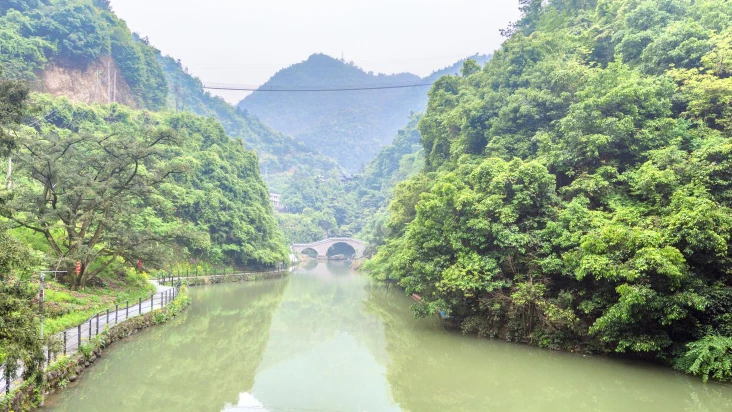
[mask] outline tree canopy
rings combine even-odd
[[[239,266],[249,264],[275,264],[286,260],[286,252],[254,154],[243,147],[240,140],[228,137],[218,123],[189,114],[156,114],[136,111],[117,105],[99,107],[70,103],[63,99],[35,96],[34,111],[45,114],[19,130],[16,148],[12,153],[16,160],[12,196],[1,210],[11,226],[19,226],[38,233],[46,241],[53,264],[72,273],[77,260],[83,263],[81,274],[69,277],[73,287],[82,286],[118,259],[132,263],[142,259],[148,267],[161,267],[190,257],[214,263]]]
[[[729,55],[732,8],[728,2],[671,0],[574,1],[524,2],[524,16],[510,31],[510,37],[481,70],[467,63],[460,76],[444,76],[431,89],[426,112],[419,124],[425,156],[425,171],[399,186],[390,209],[391,234],[370,265],[377,277],[397,280],[410,293],[420,293],[424,304],[414,306],[420,316],[444,310],[463,331],[556,348],[635,354],[674,362],[681,370],[719,379],[732,379],[729,304],[732,291],[730,182],[731,92]]]

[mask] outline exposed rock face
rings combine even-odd
[[[131,90],[114,61],[111,57],[107,56],[83,69],[62,67],[57,65],[49,65],[39,76],[39,80],[34,87],[35,91],[51,94],[55,96],[64,96],[73,102],[106,104],[115,102],[135,108],[138,106]],[[115,74],[116,76],[116,95],[115,92]]]

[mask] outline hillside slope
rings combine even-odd
[[[194,258],[220,264],[274,263],[286,259],[282,235],[276,225],[266,186],[259,171],[259,158],[252,148],[260,149],[276,169],[287,169],[299,164],[293,158],[307,148],[295,146],[296,141],[270,129],[255,119],[248,119],[221,100],[204,93],[197,80],[179,70],[180,65],[163,57],[147,40],[130,32],[125,22],[116,17],[104,0],[17,0],[0,6],[0,77],[24,82],[37,92],[32,101],[33,113],[25,120],[30,141],[36,139],[61,144],[49,136],[56,135],[66,138],[77,134],[82,138],[123,130],[155,128],[174,135],[182,147],[174,147],[160,157],[166,162],[176,163],[185,158],[188,174],[174,174],[174,182],[161,186],[167,206],[158,210],[145,210],[168,234],[177,223],[186,234],[177,241],[176,259]],[[193,110],[175,113],[174,90],[178,84],[191,85],[187,103]],[[168,249],[156,261],[170,263],[172,249]],[[332,161],[322,159],[322,168],[335,167]],[[306,157],[309,166],[318,156],[313,154]],[[21,214],[23,204],[14,205]],[[206,117],[194,116],[191,111]]]
[[[306,170],[314,176],[339,168],[335,161],[319,153],[317,149],[310,147],[298,140],[269,127],[256,117],[234,107],[220,98],[204,90],[202,82],[184,70],[181,63],[169,56],[164,56],[158,52],[157,59],[164,71],[169,89],[168,98],[168,106],[175,109],[177,98],[179,110],[192,112],[202,116],[211,116],[219,121],[230,136],[242,138],[248,148],[256,150],[259,156],[261,169],[274,176],[284,173],[291,173],[293,169]],[[274,190],[283,190],[280,186]]]

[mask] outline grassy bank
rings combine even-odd
[[[134,302],[141,298],[145,299],[155,292],[155,287],[148,282],[148,276],[144,273],[138,273],[133,270],[118,270],[106,274],[94,285],[78,291],[72,291],[67,286],[52,280],[46,284],[44,316],[44,328],[47,333],[52,334],[77,326],[96,314],[107,309],[114,308],[115,304],[124,305],[127,301]]]
[[[89,341],[81,345],[78,352],[68,356],[61,355],[42,373],[24,381],[20,386],[7,395],[0,397],[0,412],[21,411],[31,411],[41,405],[46,395],[65,388],[69,382],[75,381],[81,373],[101,356],[105,348],[117,341],[135,334],[149,327],[167,322],[175,317],[190,305],[190,297],[186,286],[183,286],[173,302],[166,307],[124,321],[110,328]]]

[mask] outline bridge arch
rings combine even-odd
[[[311,249],[317,252],[317,259],[328,259],[328,250],[335,245],[339,243],[343,243],[351,247],[355,250],[354,258],[357,259],[361,258],[365,249],[365,243],[357,239],[349,238],[330,238],[319,241],[305,244],[293,244],[291,247],[294,252],[301,254],[308,249]]]
[[[356,256],[356,249],[352,246],[347,243],[343,242],[336,242],[329,248],[326,254],[329,259],[334,256],[341,255],[345,256],[348,258],[352,258]]]
[[[304,254],[309,256],[313,258],[315,258],[318,256],[318,252],[315,249],[311,248],[304,248],[300,253],[300,254]]]

